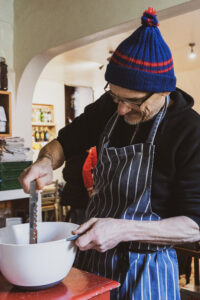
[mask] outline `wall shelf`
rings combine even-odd
[[[35,104],[35,102],[32,106],[32,148],[35,152],[36,151],[40,150],[46,143],[50,141],[56,137],[56,126],[54,120],[54,106],[49,104]],[[47,131],[48,136],[48,140],[45,135]]]
[[[32,126],[44,126],[46,127],[51,126],[49,127],[54,126],[55,126],[55,123],[45,123],[39,122],[41,123],[32,123]]]
[[[29,198],[30,196],[30,195],[25,193],[23,190],[24,189],[14,189],[16,190],[12,190],[0,191],[0,202],[3,201],[19,199],[25,198]]]

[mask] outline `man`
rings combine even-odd
[[[110,89],[97,101],[86,108],[84,113],[65,128],[60,131],[58,138],[41,150],[37,162],[22,174],[20,180],[25,191],[28,192],[30,181],[36,178],[39,189],[52,180],[52,170],[60,166],[64,160],[81,151],[96,145],[98,152],[98,161],[94,173],[95,188],[87,209],[87,221],[73,233],[81,235],[76,242],[79,249],[75,264],[79,268],[121,281],[120,288],[112,292],[112,299],[180,299],[178,283],[178,268],[174,244],[200,240],[199,228],[200,220],[200,116],[192,110],[193,100],[190,96],[176,87],[172,56],[169,48],[163,39],[158,28],[158,22],[154,10],[150,8],[142,15],[142,25],[128,38],[121,43],[114,53],[108,65],[105,76]]]

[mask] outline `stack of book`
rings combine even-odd
[[[30,152],[31,149],[24,146],[24,139],[19,137],[7,137],[5,138],[0,138],[0,162],[22,161],[30,160],[31,150]]]

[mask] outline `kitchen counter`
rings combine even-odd
[[[73,267],[69,273],[62,282],[55,286],[51,288],[45,290],[37,291],[24,291],[16,288],[11,284],[0,274],[0,300],[42,300],[46,299],[51,300],[84,300],[88,299],[99,300],[110,300],[110,290],[114,289],[120,285],[118,282],[102,277],[74,268]]]
[[[0,191],[0,201],[14,200],[19,199],[25,198],[29,198],[30,195],[25,193],[23,190],[24,189],[18,189],[14,190],[10,190]]]

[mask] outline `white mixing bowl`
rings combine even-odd
[[[74,261],[76,253],[76,247],[74,242],[66,241],[66,238],[72,235],[72,232],[78,225],[70,223],[60,222],[42,222],[38,224],[38,244],[29,244],[29,223],[11,226],[0,229],[0,270],[6,279],[13,284],[17,286],[29,289],[40,289],[52,286],[63,280],[70,270]]]

